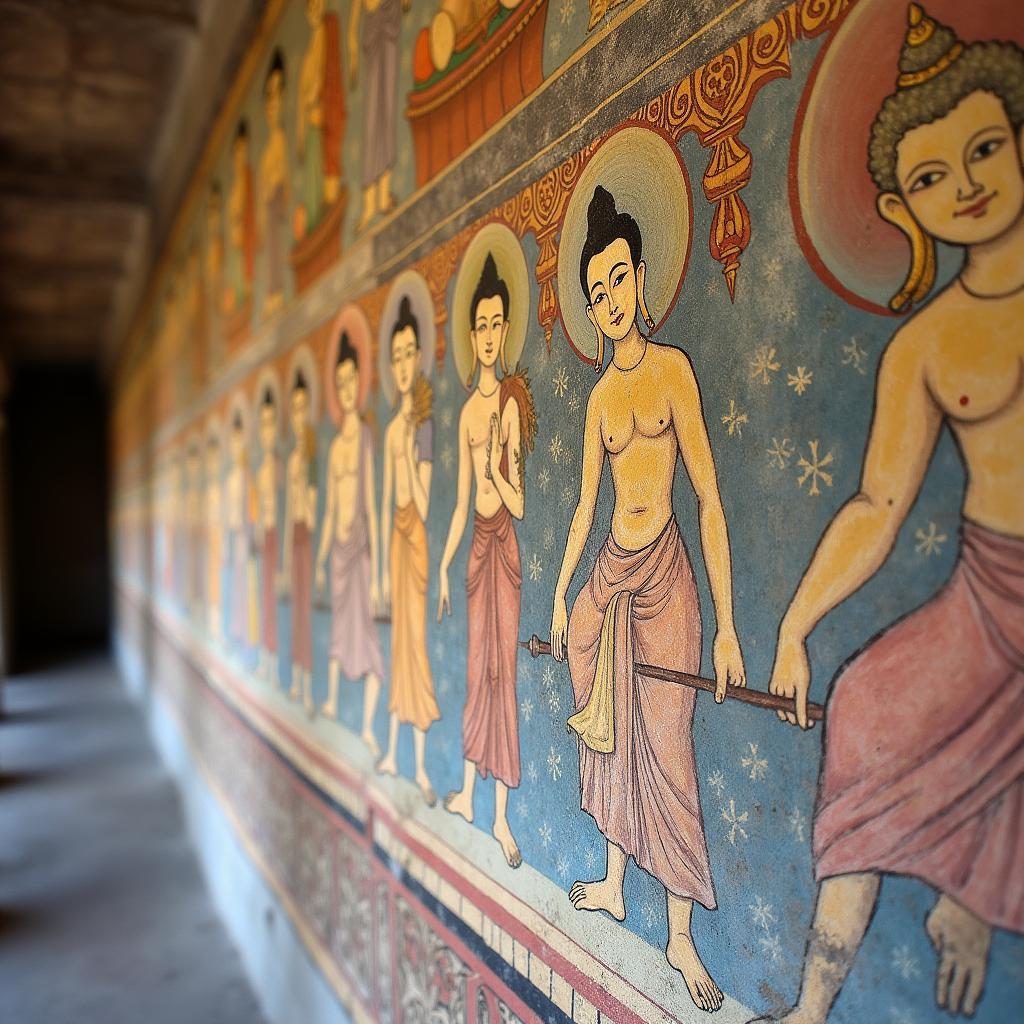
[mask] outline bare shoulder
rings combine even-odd
[[[651,368],[660,375],[666,375],[674,380],[685,379],[692,379],[694,375],[692,363],[687,353],[681,348],[675,345],[657,342],[648,341],[647,356],[651,361]]]
[[[899,327],[885,347],[879,369],[879,378],[895,374],[902,376],[909,373],[922,372],[930,359],[936,338],[941,335],[941,323],[948,313],[947,304],[942,302],[942,294]]]

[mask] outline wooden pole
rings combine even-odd
[[[718,689],[714,680],[657,666],[640,663],[634,663],[634,671],[639,675],[713,693]],[[726,687],[726,698],[762,708],[796,714],[795,700],[747,687]],[[541,655],[551,656],[550,643],[534,635],[527,641],[521,641],[520,646],[529,652],[535,658]],[[808,720],[815,722],[824,720],[824,706],[809,701],[807,707]]]

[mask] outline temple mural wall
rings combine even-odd
[[[242,847],[349,1019],[389,1022],[877,1021],[916,1024],[957,1015],[1006,1022],[1024,997],[1024,400],[1024,16],[1015,0],[712,2],[673,0],[273,0],[218,119],[117,364],[111,438],[118,651],[155,694]]]

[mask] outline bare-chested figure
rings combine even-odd
[[[262,396],[258,411],[258,433],[261,455],[256,474],[256,544],[259,555],[261,615],[259,654],[260,674],[276,687],[279,681],[276,579],[277,575],[279,540],[277,503],[278,499],[279,463],[277,452],[278,430],[278,408],[273,391],[268,387]]]
[[[468,520],[471,487],[475,487],[473,537],[467,572],[467,696],[463,719],[464,777],[462,790],[447,795],[444,807],[472,822],[475,775],[495,777],[495,811],[493,832],[510,867],[518,867],[523,860],[507,818],[508,790],[518,787],[521,775],[516,690],[516,674],[522,574],[519,549],[513,519],[522,519],[525,511],[524,456],[532,441],[534,415],[527,377],[507,373],[504,352],[509,330],[509,296],[507,284],[499,276],[493,256],[488,254],[469,309],[470,336],[480,378],[460,414],[458,479],[456,502],[439,573],[438,621],[445,610],[451,613],[448,571]],[[499,379],[496,368],[500,360],[504,372]]]
[[[919,877],[941,893],[925,924],[938,958],[936,1002],[949,1011],[973,1014],[982,995],[993,926],[1024,933],[1024,524],[1024,170],[1024,51],[1009,42],[964,45],[912,3],[898,91],[886,100],[872,130],[869,167],[879,189],[878,212],[909,235],[914,259],[909,281],[893,301],[894,309],[925,298],[934,280],[934,238],[966,249],[962,272],[892,337],[878,370],[874,414],[858,492],[837,514],[823,536],[780,627],[771,691],[796,699],[796,712],[779,716],[806,728],[810,669],[805,642],[822,617],[866,583],[885,562],[919,491],[943,425],[952,431],[967,472],[960,557],[951,578],[933,599],[874,639],[841,673],[831,691],[813,841],[819,893],[798,1002],[782,1019],[789,1024],[824,1024],[874,915],[882,873]]]
[[[666,885],[668,912],[668,962],[682,973],[694,1003],[706,1011],[720,1008],[724,996],[702,964],[690,933],[694,900],[713,910],[716,904],[701,814],[692,733],[696,691],[633,674],[634,659],[698,674],[701,658],[701,610],[693,571],[673,513],[672,489],[679,457],[697,494],[702,545],[719,628],[712,648],[720,702],[728,685],[745,686],[743,661],[733,621],[729,540],[698,387],[689,358],[678,348],[651,342],[635,324],[646,272],[638,223],[627,213],[616,211],[613,196],[597,185],[588,210],[588,233],[580,258],[580,281],[590,320],[601,339],[613,339],[613,358],[589,396],[585,420],[580,498],[572,520],[554,599],[550,642],[556,659],[568,658],[577,710],[568,723],[579,736],[581,803],[607,839],[606,877],[572,885],[569,896],[578,910],[605,910],[620,922],[625,916],[623,881],[628,857]],[[610,534],[568,619],[565,596],[592,528],[604,459],[610,462],[615,497]]]
[[[317,588],[324,589],[327,582],[326,561],[331,554],[331,593],[332,621],[329,652],[328,697],[321,710],[328,719],[336,717],[340,673],[352,680],[365,679],[362,738],[375,758],[381,755],[373,727],[384,668],[374,616],[380,605],[378,578],[378,530],[372,437],[369,426],[360,418],[357,402],[359,393],[359,357],[346,332],[341,332],[334,380],[343,421],[328,453],[326,506],[316,569]]]
[[[236,410],[229,427],[229,466],[225,484],[225,516],[228,535],[228,558],[230,573],[230,639],[239,651],[247,645],[249,632],[248,562],[250,551],[250,501],[249,456],[246,431],[240,412]]]

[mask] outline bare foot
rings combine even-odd
[[[288,693],[289,700],[298,701],[302,695],[302,688],[300,683],[293,683]]]
[[[522,855],[514,838],[507,822],[495,822],[492,834],[498,841],[507,862],[512,869],[518,868],[522,863]]]
[[[363,741],[370,751],[372,757],[376,759],[380,757],[381,753],[379,745],[372,731],[365,731],[360,735]]]
[[[467,796],[465,790],[451,791],[444,799],[444,806],[450,813],[457,814],[463,817],[467,822],[472,823],[474,819],[474,814],[472,802]]]
[[[926,931],[939,958],[936,988],[936,1001],[939,1007],[948,1009],[950,1013],[972,1016],[983,993],[991,938],[991,927],[946,895],[942,895],[926,919]]]
[[[416,776],[416,782],[422,792],[425,801],[428,807],[434,807],[437,803],[437,798],[429,779],[425,773],[418,772]]]
[[[337,714],[337,709],[336,705],[330,701],[328,701],[321,705],[320,713],[325,717],[331,719],[335,719]]]
[[[682,974],[692,999],[697,1007],[708,1012],[714,1012],[720,1009],[724,998],[722,992],[706,970],[689,935],[676,934],[671,936],[665,953],[670,965]]]
[[[376,768],[377,772],[384,775],[389,775],[397,777],[398,772],[395,754],[390,752],[378,762]]]
[[[625,911],[621,886],[617,886],[605,879],[591,882],[576,881],[569,891],[569,897],[576,910],[598,911],[603,910],[619,921],[624,921]]]

